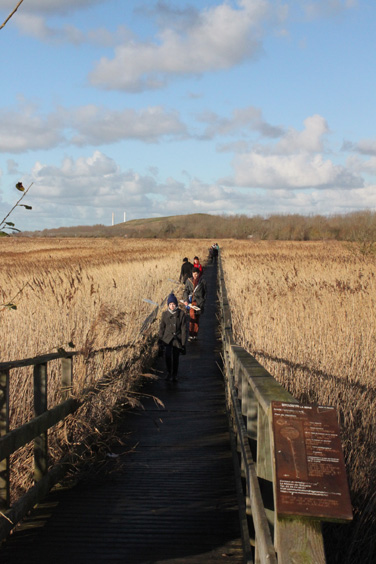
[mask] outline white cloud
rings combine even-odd
[[[224,118],[212,112],[205,112],[198,116],[199,121],[207,124],[206,130],[201,137],[207,139],[211,139],[216,136],[221,135],[232,135],[240,132],[253,131],[257,132],[264,137],[275,138],[281,136],[284,131],[281,127],[268,124],[264,119],[262,115],[262,111],[258,108],[250,106],[245,108],[241,108],[234,110],[230,118]]]
[[[177,112],[168,112],[161,107],[149,107],[138,111],[131,109],[126,109],[119,111],[102,108],[92,105],[78,108],[72,113],[71,122],[77,133],[72,136],[71,142],[77,145],[113,143],[123,139],[137,139],[146,142],[155,142],[162,137],[181,136],[186,135],[186,127],[181,121]]]
[[[26,14],[17,15],[16,25],[23,35],[32,37],[41,41],[58,45],[67,43],[77,46],[83,44],[88,44],[103,47],[113,47],[126,41],[132,41],[133,33],[124,26],[118,26],[116,30],[112,31],[104,28],[93,29],[86,32],[70,24],[66,24],[60,27],[50,25],[44,15],[36,14]]]
[[[363,155],[371,155],[376,156],[376,139],[363,139],[356,143],[348,141],[344,141],[342,148],[343,151],[349,151],[359,153]]]
[[[237,186],[261,187],[270,189],[287,188],[296,189],[338,187],[349,188],[363,186],[363,180],[342,166],[336,165],[329,160],[324,160],[321,155],[311,156],[307,154],[281,155],[262,155],[255,153],[235,157],[234,165],[235,172],[234,181]]]
[[[321,115],[314,115],[304,119],[304,124],[305,128],[300,132],[293,128],[290,128],[274,148],[274,152],[278,154],[290,154],[296,152],[306,152],[311,153],[320,152],[324,150],[323,140],[323,136],[329,132],[329,129],[326,121]]]
[[[142,176],[130,170],[125,172],[121,170],[114,160],[97,150],[90,157],[81,157],[75,160],[68,157],[64,159],[60,167],[36,162],[29,177],[24,181],[34,183],[31,195],[32,199],[41,205],[47,203],[76,205],[101,208],[130,205],[133,199],[149,193],[156,193],[157,183],[151,176]]]
[[[187,136],[187,127],[181,120],[177,112],[167,111],[159,106],[149,107],[138,110],[131,109],[113,110],[103,107],[92,105],[83,106],[71,109],[61,107],[46,115],[41,115],[37,106],[20,99],[18,105],[14,108],[4,108],[0,110],[0,152],[9,153],[20,153],[45,149],[51,149],[60,145],[72,144],[77,146],[92,145],[96,146],[118,142],[122,140],[135,139],[149,143],[157,143],[161,138],[170,139],[180,139]]]
[[[59,129],[61,125],[57,116],[52,114],[47,116],[38,115],[35,106],[21,101],[18,108],[14,109],[6,108],[0,110],[0,152],[21,153],[30,150],[48,149],[59,144],[63,141],[63,137]]]
[[[130,41],[116,48],[114,58],[110,59],[103,57],[97,64],[89,78],[93,85],[108,89],[116,89],[136,92],[148,89],[157,89],[165,85],[169,78],[175,75],[199,75],[204,72],[223,70],[255,57],[259,54],[263,23],[269,15],[270,5],[266,0],[240,0],[234,8],[226,2],[217,6],[203,9],[185,30],[164,27],[154,42]]]
[[[304,120],[304,127],[302,131],[290,128],[275,145],[255,146],[250,152],[237,155],[233,163],[235,173],[233,183],[238,186],[274,189],[297,189],[339,187],[346,189],[363,186],[364,182],[362,178],[354,172],[323,157],[324,145],[323,139],[329,130],[326,120],[317,114]]]

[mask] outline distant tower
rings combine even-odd
[[[126,221],[126,213],[124,210],[124,224]]]
[[[112,212],[112,226],[114,226],[114,212]]]

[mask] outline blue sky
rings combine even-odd
[[[22,230],[99,223],[110,225],[113,212],[117,223],[131,219],[193,213],[268,215],[275,213],[332,214],[376,208],[376,126],[374,105],[376,97],[376,5],[374,0],[260,0],[216,1],[24,0],[15,14],[0,31],[1,50],[0,147],[0,209],[3,217],[18,197],[14,185],[21,180],[25,187],[33,183],[25,202],[33,206],[33,211],[15,210],[13,220]],[[18,0],[0,0],[1,24],[17,4]]]

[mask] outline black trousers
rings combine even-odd
[[[165,346],[165,357],[167,370],[169,376],[176,377],[178,372],[179,362],[180,348],[175,347],[171,344]]]

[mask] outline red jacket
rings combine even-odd
[[[194,261],[193,266],[193,268],[198,268],[200,272],[200,277],[203,273],[203,268],[201,264]]]

